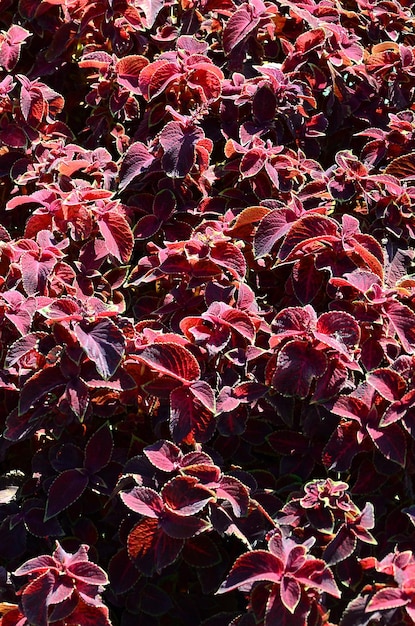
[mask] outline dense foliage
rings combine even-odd
[[[0,0],[0,464],[0,626],[330,626],[415,625],[415,278],[413,274],[415,223],[415,12],[409,0]]]

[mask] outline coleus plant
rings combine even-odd
[[[413,577],[415,282],[413,274],[415,225],[414,10],[410,0],[291,1],[145,0],[0,0],[0,626],[180,625],[255,625],[354,626],[414,624]]]

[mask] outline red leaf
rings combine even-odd
[[[318,47],[324,42],[326,37],[325,32],[322,28],[318,28],[304,33],[298,36],[295,43],[296,51],[301,52],[303,55]]]
[[[190,385],[189,389],[193,395],[197,398],[202,405],[211,412],[215,414],[215,397],[214,392],[210,385],[207,382],[200,380],[194,382]]]
[[[160,522],[160,525],[163,531],[170,537],[176,539],[185,539],[193,537],[210,528],[210,522],[206,521],[195,516],[182,516],[167,510],[166,510]]]
[[[330,311],[321,315],[318,319],[316,327],[315,337],[327,345],[347,355],[349,350],[353,350],[359,345],[360,337],[360,328],[353,316],[347,313],[339,311]]]
[[[231,504],[233,512],[236,517],[240,517],[247,514],[249,503],[249,492],[246,486],[239,480],[230,476],[223,476],[220,481],[219,485],[216,488],[216,494],[218,499],[227,501]]]
[[[189,476],[177,476],[165,484],[161,493],[165,505],[178,515],[183,516],[194,515],[203,509],[209,501],[214,498],[214,493],[200,484],[197,478]]]
[[[78,626],[82,623],[82,626],[112,626],[109,616],[109,609],[101,604],[98,607],[79,600],[78,604],[75,610],[64,620],[65,626]]]
[[[294,263],[291,276],[294,291],[296,296],[303,305],[311,303],[317,295],[323,283],[324,273],[316,269],[314,259],[312,255],[300,259]]]
[[[48,251],[44,251],[39,258],[35,252],[29,251],[22,255],[21,260],[22,278],[24,289],[29,296],[38,294],[45,295],[47,280],[53,269],[57,260],[54,254]]]
[[[202,443],[208,441],[213,434],[216,423],[212,412],[208,410],[193,396],[190,391],[182,387],[178,387],[170,393],[170,427],[174,440],[178,443],[184,442],[189,443],[197,442]]]
[[[386,399],[392,402],[401,398],[406,388],[406,384],[404,378],[395,371],[387,368],[380,368],[368,374],[367,378],[367,382],[371,385]]]
[[[130,558],[129,558],[127,550],[122,549],[112,557],[109,563],[108,569],[112,591],[117,594],[122,594],[131,589],[137,581],[139,575]]]
[[[303,217],[298,219],[287,234],[281,247],[278,255],[281,260],[288,259],[290,255],[298,245],[304,246],[305,242],[314,240],[319,243],[326,241],[336,240],[338,237],[338,224],[333,220],[324,216],[316,214],[307,214]]]
[[[230,272],[234,278],[239,279],[244,278],[246,271],[246,263],[245,258],[240,249],[230,242],[217,242],[212,248],[210,254],[210,258],[218,265],[230,271]]]
[[[127,55],[119,60],[116,64],[115,69],[117,76],[117,82],[134,94],[143,95],[139,86],[139,75],[142,69],[148,65],[149,61],[145,57],[138,55]]]
[[[183,539],[176,539],[168,536],[164,532],[158,525],[158,521],[150,518],[145,518],[138,523],[129,534],[127,543],[128,551],[130,557],[138,569],[146,576],[151,576],[155,571],[159,572],[176,560],[182,549],[183,545]]]
[[[241,174],[245,177],[251,177],[257,175],[264,165],[267,158],[265,151],[258,148],[249,150],[242,158],[240,165],[240,170]]]
[[[45,516],[45,521],[53,517],[70,506],[82,495],[89,483],[89,477],[78,469],[70,469],[61,473],[51,484],[48,494],[48,498]]]
[[[107,466],[111,459],[113,448],[113,440],[111,430],[108,423],[105,423],[92,434],[85,448],[85,454],[84,467],[89,474],[92,475],[97,473],[102,469]]]
[[[75,333],[83,349],[88,357],[95,365],[99,373],[105,381],[114,374],[120,364],[124,354],[125,339],[122,333],[110,319],[102,319],[98,323],[78,325],[75,328]]]
[[[278,583],[280,582],[284,569],[283,561],[275,556],[264,550],[254,550],[239,557],[235,562],[228,576],[217,592],[219,594],[224,593],[239,588],[244,591],[250,588],[257,581],[264,581]]]
[[[191,352],[181,345],[166,342],[148,346],[141,352],[137,356],[138,360],[142,361],[159,373],[168,375],[183,382],[189,382],[197,380],[200,376],[200,368],[198,362]]]
[[[405,434],[397,424],[393,423],[384,428],[373,428],[369,425],[367,425],[367,431],[375,445],[386,458],[404,467],[406,458],[406,450],[407,448]]]
[[[344,524],[327,546],[324,552],[324,559],[327,564],[332,565],[337,563],[347,558],[352,555],[356,547],[357,541],[355,536]]]

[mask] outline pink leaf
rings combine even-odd
[[[129,260],[133,249],[134,241],[131,229],[125,217],[115,211],[108,211],[101,216],[97,221],[101,233],[104,239],[108,252],[121,262],[126,264]]]
[[[127,55],[122,58],[116,63],[115,70],[117,74],[117,79],[118,83],[127,89],[132,93],[142,95],[139,85],[139,75],[142,69],[148,65],[149,61],[145,57],[138,55]]]
[[[133,490],[127,493],[121,493],[120,496],[125,505],[131,510],[145,516],[156,519],[158,518],[163,510],[163,502],[161,497],[157,492],[152,489],[144,487],[135,487]]]
[[[293,578],[287,576],[283,576],[280,589],[281,599],[285,607],[293,614],[299,602],[301,595],[301,588],[297,581]]]
[[[144,448],[144,453],[152,464],[159,469],[166,472],[171,472],[176,469],[181,453],[180,448],[174,444],[168,441],[162,440]]]
[[[366,608],[366,611],[384,610],[391,609],[406,605],[409,601],[405,596],[401,589],[389,587],[387,587],[376,592],[374,596],[370,600]]]

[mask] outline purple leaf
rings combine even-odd
[[[59,367],[52,366],[48,368],[41,370],[35,374],[26,382],[21,391],[19,401],[19,415],[23,415],[25,413],[39,400],[56,389],[65,385],[66,381]]]
[[[124,354],[125,341],[122,333],[110,319],[103,319],[95,324],[88,324],[84,323],[75,327],[75,333],[79,341],[81,346],[90,360],[95,364],[97,370],[105,381],[114,374],[120,364]]]
[[[223,31],[223,47],[226,54],[229,55],[235,47],[253,32],[259,23],[259,17],[255,15],[252,6],[247,3],[243,3],[229,19]]]
[[[183,128],[179,122],[172,121],[166,125],[160,135],[160,143],[164,150],[162,161],[163,168],[168,176],[174,178],[184,178],[191,170],[195,162],[195,143],[204,137],[203,131],[197,127],[187,127]]]
[[[92,434],[85,448],[85,453],[84,468],[91,475],[98,473],[102,469],[107,466],[111,459],[113,448],[113,440],[111,430],[109,424],[105,423]]]
[[[70,506],[79,499],[88,485],[89,481],[89,477],[79,469],[70,469],[61,473],[52,483],[49,489],[47,504],[45,515],[45,522]]]
[[[123,190],[135,178],[144,172],[150,167],[154,160],[154,157],[143,143],[139,142],[134,142],[127,151],[124,156],[120,171],[120,190]]]

